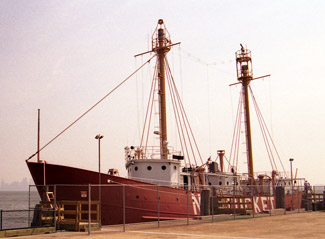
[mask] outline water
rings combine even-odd
[[[34,209],[35,205],[40,202],[40,198],[37,192],[35,191],[28,192],[24,191],[0,191],[0,210],[2,210],[2,214],[0,220],[0,229],[4,229],[23,228],[29,227],[31,222],[33,218],[33,211],[28,212],[28,209]]]

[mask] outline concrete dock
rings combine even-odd
[[[271,238],[283,239],[318,238],[325,238],[325,212],[309,212],[305,213],[298,213],[274,216],[267,216],[255,218],[221,221],[212,223],[201,220],[191,220],[188,226],[184,221],[166,222],[161,222],[158,229],[157,222],[145,224],[127,225],[125,233],[122,226],[104,226],[101,231],[95,231],[88,235],[88,232],[58,232],[51,234],[27,236],[22,238],[96,238],[133,239],[151,238],[155,239],[172,238],[182,239],[199,238],[246,239]]]

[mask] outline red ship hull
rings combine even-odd
[[[200,215],[200,196],[198,192],[190,192],[187,195],[187,190],[161,186],[145,183],[138,181],[106,174],[101,174],[101,219],[102,225],[122,224],[125,219],[125,223],[133,223],[142,222],[150,220],[167,219],[191,218]],[[88,201],[88,185],[91,184],[91,200],[99,201],[99,189],[98,185],[99,179],[99,174],[97,172],[66,166],[44,163],[27,162],[28,167],[33,178],[35,185],[44,185],[44,170],[45,172],[45,179],[46,185],[49,185],[49,190],[54,192],[54,185],[56,185],[56,200]],[[42,188],[38,186],[38,192],[42,198]],[[125,212],[123,209],[124,204]]]

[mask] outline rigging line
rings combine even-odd
[[[152,111],[154,107],[154,98],[152,98],[151,105],[151,107],[149,117],[148,126],[147,133],[146,142],[145,146],[146,144],[145,150],[146,148],[145,153],[147,150],[148,143],[149,137],[150,129],[152,118]],[[155,85],[157,84],[155,79],[155,82],[153,92],[154,92],[157,86]]]
[[[187,58],[193,61],[195,61],[201,64],[206,65],[223,65],[227,63],[229,64],[234,62],[234,60],[232,59],[227,60],[223,60],[215,61],[211,63],[207,63],[207,62],[194,55],[193,54],[188,52],[183,49],[182,51],[185,53]]]
[[[267,127],[266,128],[267,132],[270,137],[270,139],[277,155],[278,159],[279,160],[283,170],[286,176],[287,176],[286,172],[281,159],[277,150],[275,146],[275,144]],[[264,118],[261,119],[263,119],[263,123],[266,125]]]
[[[273,122],[272,118],[273,120],[272,113],[272,102],[271,87],[271,81],[269,76],[268,80],[269,84],[269,99],[270,105],[269,103],[270,111],[270,120],[271,132],[274,137],[273,128],[273,123],[271,122]]]
[[[142,102],[141,101],[142,107],[142,111],[143,113],[144,105],[144,93],[143,95],[144,91],[144,70],[142,67],[141,72],[141,78],[142,76],[141,87],[142,87],[141,90],[141,100]],[[143,54],[141,57],[142,62],[143,64],[143,56],[144,58]],[[142,118],[143,120],[143,116],[142,114]]]
[[[267,125],[263,124],[263,117],[261,112],[257,104],[257,108],[259,116],[258,117],[259,121],[263,136],[266,140],[267,147],[269,148],[268,150],[270,153],[269,157],[271,162],[271,159],[273,162],[274,168],[272,165],[272,161],[271,163],[272,169],[273,171],[275,167],[276,172],[277,171],[278,171],[274,156],[273,155],[272,147],[271,146],[269,140],[270,137],[271,139],[271,136],[268,136],[266,132]]]
[[[207,84],[208,90],[207,88],[208,98],[207,96],[208,100],[208,122],[209,134],[208,132],[209,136],[209,152],[210,150],[209,154],[211,155],[212,148],[211,141],[211,121],[210,104],[210,90],[209,73],[209,65],[205,66],[207,67]]]
[[[272,139],[271,135],[268,134],[268,137],[265,130],[267,127],[265,122],[261,111],[259,107],[258,106],[256,99],[250,86],[249,87],[249,88],[254,105],[258,118],[261,129],[263,135],[264,141],[266,145],[267,149],[267,151],[270,151],[271,157],[269,154],[270,161],[272,158],[276,171],[277,169],[277,168],[275,160],[273,156],[272,149],[268,138]],[[274,170],[273,166],[271,161],[272,170]],[[276,147],[274,146],[273,146],[274,148]]]
[[[244,105],[243,101],[244,101],[243,88],[241,91],[240,106],[239,110],[239,114],[238,123],[237,121],[238,126],[237,135],[238,135],[236,145],[236,153],[235,158],[236,162],[234,162],[234,166],[236,165],[237,169],[238,167],[239,156],[240,148],[241,133],[242,127],[242,119],[244,118],[243,113],[244,109]],[[247,143],[246,140],[245,143]],[[246,131],[246,128],[245,129]]]
[[[235,155],[236,149],[233,147],[236,147],[237,137],[238,132],[237,131],[239,126],[238,125],[238,118],[240,118],[240,114],[241,100],[242,96],[240,93],[240,96],[237,108],[236,121],[234,121],[234,129],[232,142],[231,146],[230,155],[230,161],[232,157],[233,154],[233,164],[231,165],[234,165],[235,161]],[[230,170],[230,166],[228,164],[228,171]]]
[[[173,106],[174,110],[174,114],[177,122],[177,127],[179,127],[181,132],[181,135],[179,132],[179,139],[182,146],[184,142],[184,145],[185,149],[184,154],[186,151],[186,153],[188,160],[189,166],[191,163],[189,153],[186,142],[184,133],[183,126],[179,112],[180,109],[179,108],[176,102],[177,100],[175,94],[174,89],[172,86],[171,80],[170,71],[167,70],[166,72],[167,74],[168,84],[172,101]],[[166,62],[166,64],[168,70],[168,66]]]
[[[236,149],[236,153],[235,157],[236,163],[234,161],[234,167],[235,165],[238,171],[238,166],[240,146],[241,130],[242,126],[241,119],[242,121],[244,107],[243,103],[244,99],[244,95],[242,93],[241,95],[240,102],[239,115],[237,124],[238,124],[237,136]]]
[[[180,74],[181,90],[181,97],[183,100],[183,82],[182,67],[182,58],[181,51],[181,47],[179,44],[179,60],[180,70]]]
[[[188,132],[186,126],[186,125],[183,114],[182,115],[182,110],[180,106],[179,100],[177,98],[177,89],[175,85],[174,85],[172,80],[173,78],[169,69],[169,66],[167,61],[166,63],[168,76],[169,84],[171,85],[172,93],[175,102],[177,113],[177,114],[179,121],[180,129],[181,127],[182,137],[180,136],[180,140],[182,140],[181,142],[183,141],[185,146],[187,157],[188,157],[189,165],[191,165],[191,159],[190,161],[189,151],[187,146],[186,139],[184,132],[184,127],[187,133],[187,135],[186,133],[189,143],[190,141],[188,136]],[[197,164],[195,157],[196,156],[193,156],[196,166]],[[192,152],[193,154],[193,150],[192,148]],[[178,104],[176,103],[177,101],[178,103]],[[183,139],[181,138],[183,137]]]
[[[182,124],[180,115],[179,111],[181,110],[179,106],[180,105],[176,103],[177,101],[177,97],[176,97],[174,88],[172,84],[172,79],[171,81],[172,76],[170,76],[171,72],[167,70],[167,75],[168,83],[173,102],[175,102],[176,109],[175,116],[176,117],[178,117],[178,125],[180,128],[181,135],[179,132],[179,139],[182,145],[184,145],[185,149],[186,150],[182,152],[185,153],[186,153],[188,160],[189,165],[191,165],[191,159],[190,161],[189,151],[186,143],[186,139],[183,128],[186,127],[184,123],[184,118],[183,120],[183,124]],[[168,70],[168,63],[166,63],[167,67]]]
[[[151,97],[151,104],[149,107],[150,101],[149,99],[148,103],[147,112],[148,112],[150,106],[150,112],[149,114],[147,113],[149,116],[148,126],[147,133],[146,141],[145,146],[145,153],[147,153],[147,149],[149,137],[150,128],[152,119],[152,111],[154,107],[154,95],[157,85],[157,80],[158,64],[158,60],[156,60],[155,68],[152,82]],[[143,131],[143,135],[144,135],[145,127],[144,127]]]
[[[128,80],[135,74],[144,66],[152,60],[154,56],[153,56],[143,64],[125,79],[114,88],[102,98],[95,104],[84,113],[80,116],[68,126],[57,135],[40,149],[35,153],[28,158],[27,160],[29,160],[35,156],[36,154],[40,152],[55,140],[71,127],[76,123],[82,118],[99,104],[105,99],[112,93],[122,85]]]
[[[266,134],[264,126],[261,119],[262,115],[260,110],[258,106],[254,95],[252,90],[250,86],[249,87],[250,93],[253,100],[253,104],[255,109],[259,124],[262,134],[265,146],[266,146],[266,150],[269,158],[272,169],[273,171],[275,167],[277,171],[277,169],[276,164],[274,160],[273,153],[272,155],[272,150],[269,143],[268,138]]]
[[[241,108],[242,100],[241,102],[242,97],[241,93],[239,99],[238,103],[236,117],[234,122],[234,130],[233,135],[232,144],[230,152],[231,152],[230,154],[233,160],[232,165],[233,166],[234,166],[236,161],[236,154],[238,146],[238,137],[240,137],[240,133],[239,135],[238,133],[240,126],[241,114]],[[231,168],[228,168],[228,172],[230,169]]]
[[[182,135],[183,135],[183,131],[182,126],[180,121],[180,117],[178,112],[178,108],[176,102],[176,98],[173,90],[171,86],[170,78],[167,70],[167,81],[171,97],[172,104],[174,112],[175,119],[177,128],[177,131],[179,136],[179,140],[181,145],[182,153],[184,153],[186,152],[188,160],[189,165],[191,164],[188,152],[186,145],[185,141],[184,143],[185,145],[185,149],[184,151],[182,136],[181,138],[181,133],[182,131]],[[181,132],[180,131],[180,127],[181,128]]]
[[[139,104],[139,96],[138,81],[138,74],[134,75],[136,76],[136,90],[137,106],[137,112],[138,128],[138,135],[139,139],[141,138],[140,127],[140,119]],[[135,69],[137,69],[137,60],[135,57]]]
[[[182,116],[184,113],[185,118],[183,119],[185,119],[188,126],[193,140],[197,151],[201,161],[201,164],[203,164],[203,161],[196,141],[192,130],[186,113],[183,105],[178,92],[177,89],[175,82],[172,76],[171,75],[172,83],[173,83],[177,98],[179,102],[180,108],[181,106],[181,110]],[[170,72],[170,70],[168,62],[167,63],[168,68]],[[192,148],[192,144],[190,140],[190,144],[191,148]],[[194,150],[192,149],[193,150],[194,153]],[[187,128],[186,129],[187,131]],[[195,161],[195,158],[194,159]]]
[[[228,167],[230,165],[231,166],[230,160],[228,160],[228,159],[224,154],[224,157],[226,160],[228,164]],[[228,169],[228,171],[229,171],[229,170]]]
[[[148,115],[150,103],[152,98],[153,98],[154,86],[156,72],[156,68],[155,66],[155,71],[153,76],[150,92],[148,102],[146,113],[144,124],[143,131],[142,130],[142,135],[140,143],[140,147],[141,147],[143,143],[143,139],[146,126],[147,122]],[[156,62],[156,67],[157,65],[157,60]]]
[[[171,51],[172,57],[172,63],[173,71],[173,75],[175,75],[175,62],[174,57],[175,53],[174,55],[174,50],[172,47]],[[175,147],[177,150],[177,140],[175,140]],[[175,139],[177,139],[177,133],[175,130]]]

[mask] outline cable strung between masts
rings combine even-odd
[[[34,157],[34,156],[40,152],[55,140],[71,127],[76,123],[82,118],[99,104],[105,99],[122,85],[128,80],[135,74],[143,67],[152,60],[155,56],[156,55],[154,55],[131,74],[114,88],[102,98],[95,104],[84,113],[68,126],[57,135],[51,140],[36,152],[27,159],[27,161]]]

